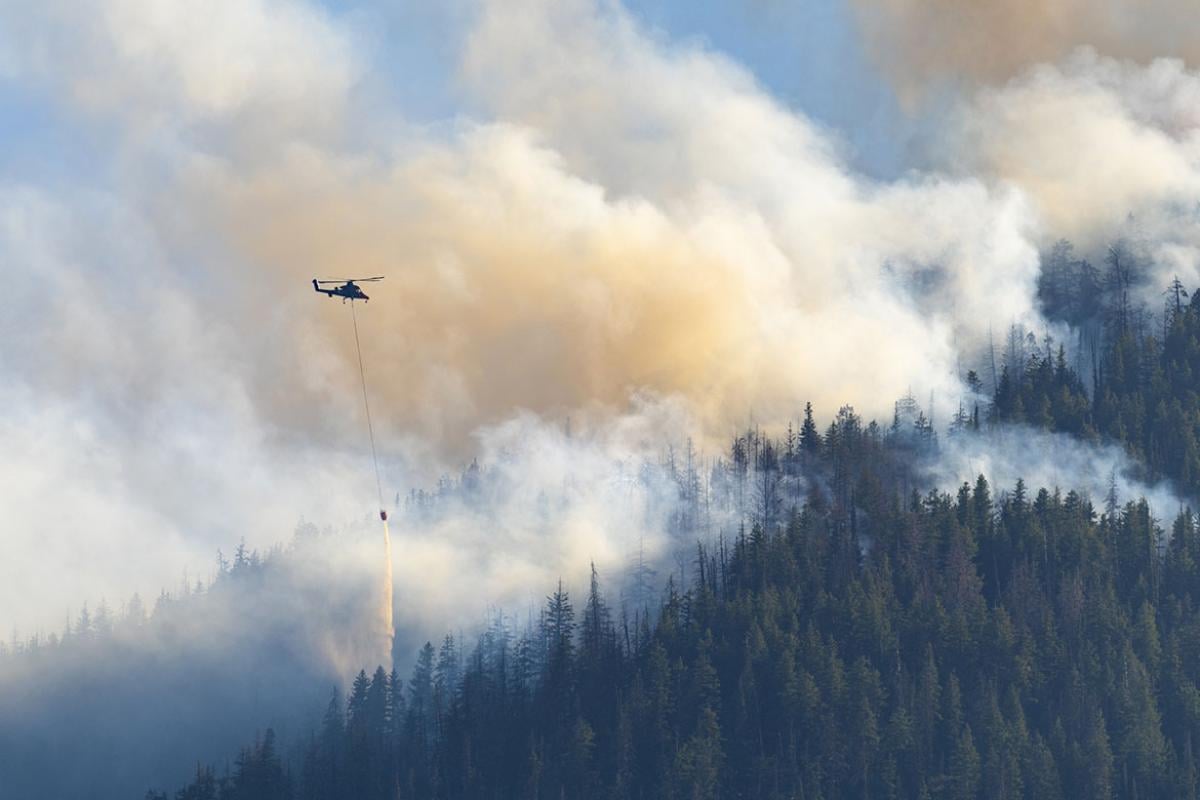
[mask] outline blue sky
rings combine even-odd
[[[735,0],[628,0],[626,8],[665,41],[697,43],[720,52],[750,71],[775,98],[828,128],[847,146],[847,159],[868,176],[892,177],[906,168],[906,145],[914,125],[899,109],[893,92],[864,54],[851,11],[843,0],[817,0],[791,5],[765,0],[742,2]],[[470,28],[472,4],[456,1],[434,4],[409,0],[389,6],[364,0],[322,0],[321,5],[338,21],[349,25],[367,46],[366,83],[396,99],[411,121],[429,123],[473,111],[455,83],[463,36]],[[0,177],[18,180],[89,180],[102,165],[98,155],[108,149],[95,139],[100,130],[93,123],[84,134],[77,123],[45,99],[37,90],[0,80],[0,138],[7,155],[0,163]]]
[[[811,0],[790,4],[771,0],[682,2],[678,0],[635,0],[627,5],[642,20],[673,38],[698,40],[725,54],[751,71],[778,100],[831,128],[851,147],[851,160],[867,174],[891,175],[903,169],[905,131],[909,125],[897,105],[895,96],[863,52],[851,9],[841,0]]]
[[[892,177],[906,168],[906,143],[915,124],[900,111],[893,90],[864,53],[853,12],[843,0],[808,0],[791,4],[769,0],[625,0],[624,7],[661,38],[671,42],[696,43],[719,52],[754,74],[758,81],[780,101],[830,129],[848,146],[848,157],[864,174]],[[412,117],[429,121],[463,112],[463,99],[454,87],[461,37],[470,28],[472,4],[456,0],[435,4],[407,1],[385,7],[358,0],[323,0],[323,4],[334,16],[351,22],[377,50],[372,66],[375,78],[385,76],[389,91],[396,94]]]

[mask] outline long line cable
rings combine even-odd
[[[361,383],[373,464],[377,487],[377,491],[380,509],[382,514],[384,508],[382,494],[381,482],[369,402],[357,323],[353,299],[351,304],[352,317]]]

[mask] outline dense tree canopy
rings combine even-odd
[[[929,490],[919,466],[939,450],[934,424],[911,397],[900,400],[890,427],[864,422],[847,406],[821,431],[808,405],[801,424],[776,441],[754,430],[736,438],[708,475],[699,475],[689,446],[686,463],[668,463],[680,489],[679,529],[705,531],[656,599],[648,588],[653,571],[639,558],[618,590],[608,595],[595,569],[585,598],[553,586],[537,618],[521,626],[500,615],[469,648],[453,637],[423,647],[408,681],[380,669],[359,674],[345,700],[334,694],[322,724],[295,759],[280,760],[268,732],[221,778],[204,766],[176,798],[696,798],[1135,798],[1196,796],[1200,723],[1200,521],[1185,507],[1165,531],[1145,501],[1110,495],[1100,509],[1084,494],[1017,482],[998,491],[981,475],[952,492]],[[1121,442],[1151,479],[1170,478],[1186,498],[1200,496],[1200,299],[1172,283],[1160,315],[1135,301],[1145,289],[1137,243],[1118,241],[1099,271],[1061,242],[1047,259],[1039,292],[1048,318],[1069,324],[1075,340],[1058,343],[1012,328],[999,358],[991,346],[948,428],[951,436],[983,436],[987,427],[1019,422],[1087,439]],[[731,532],[704,527],[713,503],[729,505],[746,524]]]
[[[533,624],[519,628],[500,618],[463,655],[454,637],[422,648],[407,682],[381,669],[358,675],[346,701],[333,697],[323,724],[290,769],[272,755],[269,737],[245,751],[230,774],[218,780],[206,767],[177,797],[391,798],[396,797],[1023,797],[1193,797],[1196,781],[1195,734],[1200,733],[1200,616],[1200,534],[1191,512],[1181,513],[1168,532],[1161,531],[1143,500],[1100,513],[1081,495],[1015,485],[998,495],[983,477],[953,493],[898,494],[885,457],[888,437],[845,411],[825,433],[815,466],[829,480],[778,518],[694,551],[686,590],[672,579],[656,611],[623,606],[614,615],[597,574],[581,602],[556,586]],[[739,440],[748,463],[761,460],[769,444],[752,436]],[[776,471],[798,455],[784,447]]]

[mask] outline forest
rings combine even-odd
[[[638,561],[622,576],[593,575],[585,594],[550,586],[539,612],[523,622],[501,613],[476,638],[448,635],[419,649],[411,675],[364,667],[345,693],[334,690],[319,726],[286,748],[268,728],[225,764],[200,764],[187,787],[147,792],[146,800],[397,798],[1136,798],[1197,796],[1200,752],[1200,521],[1188,506],[1200,487],[1196,438],[1200,415],[1200,297],[1179,284],[1147,288],[1137,245],[1121,239],[1098,270],[1061,242],[1047,258],[1038,292],[1046,318],[1073,332],[1071,340],[1040,339],[1014,326],[999,354],[990,345],[965,377],[964,399],[942,432],[910,396],[898,402],[892,424],[869,423],[845,406],[822,431],[808,406],[801,424],[775,437],[753,430],[734,438],[726,455],[701,476],[691,457],[671,454],[665,465],[679,487],[679,530],[695,531],[714,503],[734,507],[737,527],[695,542],[667,576]],[[1183,499],[1177,509],[1152,508],[1144,499],[1028,485],[993,485],[982,475],[964,477],[955,491],[928,486],[923,466],[948,441],[1015,424],[1059,432],[1090,442],[1117,442],[1135,460],[1146,481],[1167,481]],[[438,491],[470,492],[470,471]],[[1137,300],[1163,291],[1161,308]],[[436,503],[436,496],[413,497],[415,507]]]

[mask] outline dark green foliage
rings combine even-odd
[[[285,800],[294,796],[290,779],[283,768],[275,744],[275,732],[268,728],[266,733],[251,746],[243,748],[237,758],[233,773],[217,780],[210,768],[198,768],[196,778],[193,783],[176,793],[175,800]]]
[[[747,524],[732,540],[698,546],[684,586],[671,577],[651,625],[642,580],[630,607],[611,607],[595,570],[579,614],[561,582],[547,599],[537,622],[520,631],[500,620],[486,630],[468,656],[453,638],[422,648],[405,693],[393,676],[359,674],[343,714],[336,697],[307,751],[297,790],[305,798],[850,798],[1114,798],[1195,797],[1200,767],[1200,523],[1185,509],[1164,533],[1143,500],[1121,504],[1113,493],[1099,512],[1085,495],[1024,485],[993,487],[981,476],[952,493],[921,493],[914,463],[938,449],[934,428],[911,397],[901,401],[886,431],[844,407],[822,434],[807,407],[802,426],[777,443],[753,430],[735,440],[726,463],[711,473],[713,494]],[[1086,438],[1114,438],[1143,460],[1151,477],[1170,476],[1192,497],[1200,487],[1200,301],[1172,286],[1160,338],[1131,299],[1140,280],[1138,248],[1120,241],[1108,252],[1104,275],[1060,245],[1052,255],[1040,290],[1047,312],[1072,323],[1080,337],[1074,350],[1012,330],[985,415],[993,424],[1017,421]],[[951,436],[977,435],[983,380],[971,372],[969,398],[948,426]],[[690,445],[678,482],[690,522],[700,514]],[[201,768],[187,798],[247,780],[240,760],[237,773],[221,782]]]
[[[1020,422],[1090,438],[1118,440],[1145,469],[1149,480],[1169,478],[1188,496],[1200,496],[1200,294],[1193,292],[1190,298],[1177,278],[1167,289],[1162,314],[1132,305],[1129,289],[1140,281],[1137,249],[1120,240],[1109,249],[1106,279],[1098,282],[1087,262],[1071,262],[1069,244],[1061,243],[1048,259],[1039,292],[1049,314],[1074,325],[1078,335],[1073,368],[1062,345],[1027,346],[1019,333],[1011,337],[1005,363],[995,387],[991,418],[998,422]],[[1092,375],[1086,392],[1080,374]]]
[[[773,526],[756,525],[716,552],[700,546],[688,592],[668,583],[655,626],[631,630],[611,612],[595,572],[580,613],[563,585],[547,596],[539,622],[524,632],[499,622],[489,627],[461,668],[454,639],[422,648],[405,688],[381,670],[358,674],[344,709],[336,696],[306,752],[294,795],[306,798],[528,797],[617,798],[785,798],[796,797],[1065,798],[1190,796],[1196,785],[1195,742],[1200,733],[1200,616],[1200,574],[1195,518],[1181,513],[1168,540],[1139,501],[1100,515],[1082,496],[1016,486],[998,493],[982,478],[952,494],[932,493],[903,502],[878,478],[888,459],[857,459],[853,448],[876,446],[849,413],[831,427],[821,461],[838,478]],[[220,781],[203,769],[181,799],[259,786],[278,797],[291,790],[268,737],[241,756],[234,774]],[[836,501],[843,478],[861,500],[855,512]],[[857,542],[847,536],[857,513]]]

